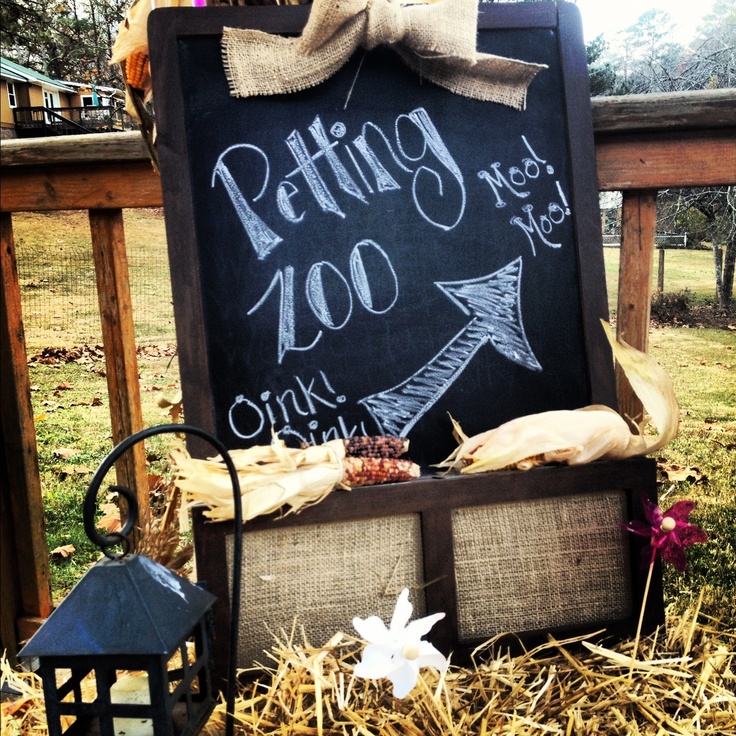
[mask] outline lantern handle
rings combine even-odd
[[[124,557],[130,551],[130,543],[127,536],[133,529],[138,519],[138,503],[135,494],[125,486],[111,486],[129,503],[129,515],[121,531],[103,536],[97,531],[94,519],[97,493],[107,473],[121,456],[135,444],[155,435],[166,433],[193,434],[208,442],[222,458],[227,468],[233,490],[234,520],[234,539],[231,599],[230,643],[228,664],[225,727],[225,736],[234,736],[234,706],[236,691],[236,660],[240,615],[239,610],[242,582],[242,552],[243,530],[241,489],[235,465],[225,445],[213,434],[194,425],[180,424],[167,424],[149,427],[131,435],[122,441],[105,457],[92,478],[84,502],[83,510],[85,531],[92,542],[101,547],[104,554],[109,557],[116,557],[107,552],[107,548],[119,543],[123,544],[123,553],[117,557]]]
[[[129,536],[136,526],[139,516],[139,507],[138,500],[134,493],[126,486],[118,485],[110,486],[110,491],[115,492],[124,497],[128,505],[128,514],[125,523],[118,532],[111,532],[105,535],[100,534],[96,527],[95,521],[96,499],[98,490],[103,478],[93,488],[94,478],[86,494],[83,507],[84,529],[89,539],[96,545],[101,548],[104,555],[111,559],[118,559],[128,555],[131,546]],[[123,547],[123,552],[119,555],[115,555],[109,552],[108,548],[120,543]]]
[[[194,425],[180,424],[167,424],[146,428],[124,439],[105,457],[92,478],[84,502],[83,510],[85,531],[90,540],[102,548],[104,554],[109,557],[115,557],[107,552],[107,548],[119,543],[123,543],[123,556],[129,552],[130,544],[127,536],[133,529],[138,519],[138,503],[135,494],[125,486],[111,486],[129,503],[129,515],[121,531],[103,536],[97,531],[94,520],[97,493],[106,475],[118,459],[135,444],[155,435],[166,433],[193,434],[208,442],[219,453],[227,467],[233,490],[234,518],[234,534],[235,538],[231,593],[232,602],[231,609],[229,663],[228,661],[225,730],[226,736],[234,736],[234,704],[236,692],[236,658],[239,627],[239,607],[242,582],[242,500],[239,480],[233,460],[224,444],[212,434]]]

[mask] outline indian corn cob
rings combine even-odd
[[[408,440],[398,437],[378,435],[376,436],[355,436],[344,439],[346,456],[380,458],[397,458],[407,452],[409,444]]]
[[[406,481],[420,476],[420,469],[418,465],[407,459],[380,457],[344,457],[343,462],[343,473],[342,486],[349,488],[393,482]]]

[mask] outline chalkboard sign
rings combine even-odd
[[[220,49],[223,25],[299,34],[310,7],[254,7],[154,10],[149,28],[155,106],[186,420],[214,431],[230,448],[269,443],[273,430],[293,445],[355,434],[389,434],[409,437],[412,458],[426,467],[443,459],[454,447],[450,415],[471,435],[523,414],[602,403],[614,406],[613,366],[599,321],[607,312],[585,51],[577,8],[565,3],[480,5],[478,50],[547,65],[530,84],[525,110],[464,98],[421,79],[388,47],[359,52],[329,80],[305,92],[243,99],[230,96]]]

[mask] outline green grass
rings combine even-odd
[[[29,368],[46,520],[49,551],[72,544],[76,551],[69,557],[52,556],[52,593],[55,601],[64,596],[98,555],[99,551],[87,538],[82,528],[82,503],[93,473],[106,454],[113,448],[106,380],[104,376],[104,362],[100,359],[84,362],[56,363],[52,364],[32,363]],[[167,355],[139,356],[139,368],[144,427],[171,421],[165,410],[156,404],[161,397],[173,398],[179,388],[178,363]],[[157,437],[146,443],[150,473],[162,471],[170,437]],[[98,497],[101,502],[105,500],[105,489],[116,480],[112,470]]]
[[[712,252],[708,250],[673,250],[665,250],[663,271],[664,277],[664,292],[679,292],[687,290],[694,295],[694,304],[702,304],[712,302],[716,297],[714,264]],[[613,315],[616,311],[619,273],[619,248],[607,247],[604,252],[609,309]],[[660,251],[656,251],[654,257],[652,280],[652,293],[656,292],[658,283]]]
[[[14,215],[13,222],[27,342],[30,350],[39,350],[47,346],[94,344],[102,341],[89,220],[85,211],[43,213],[39,212],[19,213]],[[154,341],[174,342],[173,311],[163,219],[160,209],[128,210],[123,213],[135,326],[139,344]]]
[[[736,630],[736,612],[733,602],[736,598],[736,334],[727,330],[663,328],[651,331],[650,351],[672,378],[681,408],[681,422],[679,437],[660,452],[664,464],[696,468],[695,481],[663,481],[661,487],[661,504],[664,509],[683,497],[697,501],[691,520],[706,530],[711,538],[706,544],[694,546],[688,550],[689,567],[683,575],[669,567],[665,569],[666,594],[669,602],[676,602],[678,607],[684,607],[706,586],[704,612],[716,617],[724,616],[724,623]]]

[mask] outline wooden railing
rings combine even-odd
[[[13,108],[14,127],[18,138],[26,138],[73,135],[92,133],[117,132],[134,129],[134,122],[124,109],[108,106],[92,106],[57,108],[36,106],[34,107],[19,107]]]
[[[85,209],[89,212],[107,368],[113,438],[116,443],[142,427],[141,410],[122,209],[162,206],[161,187],[137,132],[2,142],[0,205],[3,289],[1,323],[2,436],[5,452],[2,474],[2,644],[11,650],[36,619],[45,617],[51,609],[41,493],[12,227],[12,212]],[[617,316],[617,334],[638,349],[647,350],[657,189],[736,184],[736,89],[676,94],[599,98],[592,101],[599,190],[623,191],[622,231]],[[142,445],[139,453],[118,466],[118,480],[135,489],[144,509],[148,496]],[[618,378],[619,411],[635,418],[642,409],[623,378]]]

